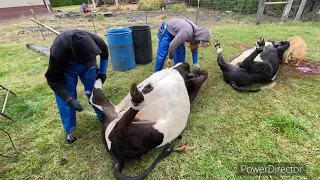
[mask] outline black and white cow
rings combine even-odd
[[[261,89],[250,89],[242,87],[247,86],[256,83],[261,83],[270,82],[274,81],[279,70],[282,59],[285,51],[289,48],[290,44],[288,41],[281,41],[275,44],[273,41],[265,42],[263,37],[258,40],[255,46],[245,51],[231,60],[229,63],[224,61],[222,54],[222,49],[219,41],[215,41],[215,46],[217,50],[218,54],[217,61],[219,66],[223,73],[223,77],[225,81],[231,85],[235,90],[249,92],[257,92]]]
[[[102,93],[101,87],[102,85],[99,79],[96,82],[90,101],[94,106],[102,110],[104,119],[103,130],[103,138],[108,152],[110,152],[114,167],[114,174],[117,179],[143,179],[151,172],[157,163],[159,161],[174,151],[185,150],[186,146],[175,148],[165,148],[151,166],[141,175],[134,177],[130,177],[126,176],[121,173],[125,160],[137,158],[148,152],[149,150],[166,145],[178,137],[182,132],[186,126],[190,111],[190,104],[197,95],[203,82],[207,79],[208,74],[207,71],[197,70],[191,73],[189,64],[185,63],[180,63],[173,67],[162,70],[153,74],[138,85],[132,84],[130,92],[117,106],[113,105]]]

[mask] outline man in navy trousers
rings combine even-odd
[[[103,39],[96,35],[86,31],[80,30],[74,30],[70,31],[67,31],[60,34],[56,37],[50,50],[49,66],[45,75],[48,84],[54,92],[57,104],[64,129],[66,133],[66,142],[71,144],[77,140],[73,133],[76,126],[76,111],[82,111],[83,108],[77,99],[77,93],[76,89],[79,77],[85,89],[85,93],[89,99],[90,98],[95,82],[96,78],[100,78],[104,84],[106,77],[108,62],[108,48]],[[100,121],[102,121],[102,114],[100,110],[94,107],[93,107]],[[100,66],[97,65],[96,58],[100,54]]]

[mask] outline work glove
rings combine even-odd
[[[97,78],[95,79],[99,79],[100,78],[102,82],[102,84],[105,82],[106,78],[106,74],[98,74]]]
[[[168,59],[167,62],[168,66],[171,67],[173,63],[173,60],[172,59]]]
[[[198,64],[193,64],[196,70],[200,69],[200,65]]]
[[[81,105],[76,99],[72,98],[68,101],[69,106],[77,111],[81,112],[83,109],[83,107]]]

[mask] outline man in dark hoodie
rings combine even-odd
[[[198,47],[200,43],[204,47],[208,46],[208,43],[205,42],[211,42],[211,31],[207,28],[201,28],[196,25],[190,21],[186,19],[182,18],[176,18],[162,24],[161,28],[159,29],[158,36],[159,41],[156,62],[155,68],[155,72],[162,70],[165,60],[169,52],[168,64],[172,64],[172,59],[174,59],[174,64],[185,61],[185,42],[190,42],[190,48],[192,53],[193,65],[197,68],[201,68],[198,64]]]
[[[92,33],[80,30],[73,30],[64,32],[58,35],[54,41],[50,49],[50,53],[49,66],[45,75],[48,84],[54,92],[62,123],[66,133],[66,140],[70,145],[78,139],[72,134],[76,126],[76,111],[81,111],[84,109],[77,100],[77,95],[76,88],[79,76],[84,86],[85,93],[89,99],[90,98],[96,78],[100,78],[103,84],[105,82],[108,63],[108,47],[102,38]],[[102,120],[102,115],[100,110],[94,107],[94,109],[99,119]],[[96,55],[100,55],[100,66],[98,67],[96,60]]]

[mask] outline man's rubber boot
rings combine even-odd
[[[69,145],[70,144],[74,143],[77,139],[73,134],[74,133],[67,133],[66,136],[66,141]]]

